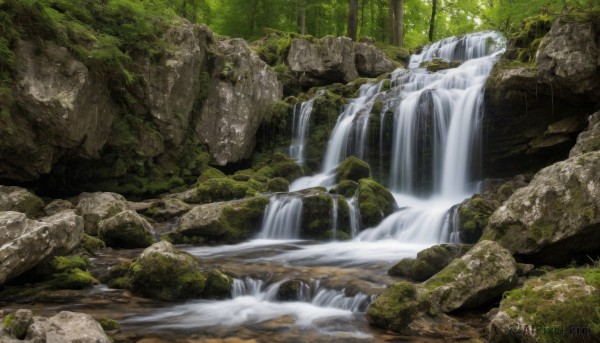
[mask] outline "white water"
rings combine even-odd
[[[380,150],[391,153],[388,185],[393,191],[399,210],[386,218],[376,227],[361,231],[357,197],[348,199],[351,230],[354,240],[315,244],[299,241],[302,218],[302,200],[299,194],[277,194],[272,197],[264,216],[259,239],[232,246],[200,247],[191,248],[187,251],[200,258],[240,258],[249,265],[292,266],[300,268],[331,266],[346,268],[383,268],[405,257],[414,257],[418,251],[437,243],[456,241],[456,233],[452,231],[455,215],[450,210],[453,205],[470,196],[476,188],[476,180],[470,172],[473,159],[477,157],[473,146],[479,135],[484,83],[503,45],[503,39],[491,31],[435,42],[420,55],[411,57],[409,70],[397,69],[391,76],[392,88],[382,93],[382,83],[362,85],[359,98],[351,101],[343,110],[332,132],[320,174],[298,179],[289,186],[294,191],[318,186],[333,187],[335,169],[347,156],[354,155],[365,160],[369,117],[375,101],[383,101],[382,112],[389,111],[393,114],[393,128],[386,127],[382,114],[380,132],[393,131],[392,146],[384,146],[384,140],[380,138]],[[286,279],[269,284],[267,280],[244,278],[235,280],[231,299],[223,301],[202,301],[179,305],[153,315],[129,319],[133,321],[149,321],[171,328],[223,326],[230,327],[265,322],[286,316],[293,318],[294,325],[320,327],[323,319],[352,322],[354,312],[363,311],[371,298],[361,292],[350,298],[340,290],[319,287],[318,283],[311,285],[299,298],[303,301],[278,302],[276,296],[279,285]],[[294,140],[289,152],[301,163],[304,159],[304,148],[312,104],[305,103],[294,114]],[[431,73],[419,67],[420,63],[438,58],[466,61],[457,68]],[[333,231],[338,232],[337,211],[333,211]],[[350,330],[354,337],[368,339],[369,335]],[[429,150],[428,158],[423,157],[424,143]]]
[[[303,165],[305,157],[304,154],[307,134],[309,126],[310,116],[312,112],[314,103],[316,98],[311,99],[311,100],[298,104],[294,107],[292,121],[292,143],[289,149],[289,156],[295,159],[299,165]]]

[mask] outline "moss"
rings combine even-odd
[[[285,179],[290,182],[302,176],[303,174],[302,168],[298,165],[296,163],[293,159],[289,158],[285,155],[280,153],[273,154],[272,163],[270,167],[273,171],[273,176],[277,177],[281,177]]]
[[[111,319],[103,317],[100,318],[96,320],[101,326],[104,331],[113,331],[118,330],[122,327],[121,326],[118,321]]]
[[[233,285],[233,280],[230,276],[226,275],[218,269],[213,269],[205,274],[207,278],[204,292],[204,296],[207,298],[220,299],[227,298],[231,293]]]
[[[343,180],[338,183],[338,184],[333,190],[335,193],[343,196],[347,198],[352,198],[356,193],[356,191],[358,187],[358,183],[354,181],[350,180]]]
[[[15,318],[15,313],[8,313],[2,320],[2,325],[5,330],[8,330],[10,327]]]
[[[337,169],[335,179],[338,183],[344,180],[351,180],[357,182],[361,179],[370,177],[370,169],[369,165],[365,162],[359,159],[354,156],[350,156],[343,161]]]
[[[359,208],[363,227],[373,227],[380,223],[385,217],[394,212],[396,206],[396,202],[392,194],[384,187],[378,184],[375,180],[365,178],[358,181],[358,196]]]
[[[286,179],[279,177],[275,177],[277,178],[270,179],[268,182],[268,189],[273,192],[287,192],[289,189],[289,183]]]
[[[261,190],[255,183],[238,181],[228,178],[212,178],[214,179],[209,179],[198,185],[198,194],[199,200],[203,203],[208,203],[216,201],[239,199],[249,196],[253,196]]]
[[[225,238],[226,241],[237,241],[248,238],[256,229],[261,221],[265,209],[269,202],[268,198],[256,197],[247,200],[238,207],[231,207],[225,208],[221,217],[220,220],[226,229],[228,233]]]
[[[257,177],[258,176],[261,176],[269,178],[273,177],[275,173],[273,169],[269,166],[265,166],[261,168],[256,172]]]
[[[226,174],[215,168],[209,167],[205,169],[204,169],[199,177],[197,181],[199,184],[210,179],[217,178],[222,178],[226,177]]]
[[[79,247],[81,249],[91,256],[95,256],[99,250],[103,249],[107,246],[106,245],[103,241],[97,238],[84,234],[81,243]]]
[[[402,332],[407,329],[410,323],[424,314],[430,306],[428,302],[424,297],[420,296],[415,285],[405,282],[401,282],[393,285],[377,297],[367,311],[367,319],[371,325],[382,328]]]
[[[54,279],[51,281],[53,288],[62,289],[82,289],[93,285],[99,283],[89,272],[82,270],[78,268],[74,268],[67,271],[53,275]]]
[[[488,200],[483,198],[481,195],[474,195],[467,201],[459,205],[458,210],[459,221],[460,225],[459,230],[461,239],[466,243],[474,243],[479,240],[485,227],[487,226],[489,218],[497,207]]]
[[[443,59],[435,58],[430,61],[422,62],[419,67],[424,68],[428,71],[433,72],[438,72],[438,71],[457,67],[460,65],[460,61],[447,61]]]

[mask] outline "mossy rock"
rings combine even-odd
[[[199,184],[197,194],[201,203],[208,203],[225,200],[240,199],[249,196],[254,196],[261,190],[262,186],[259,182],[258,184],[252,182],[248,179],[247,181],[238,181],[228,178],[212,178],[214,179],[209,179]]]
[[[442,70],[453,68],[457,68],[462,63],[459,61],[447,61],[443,59],[437,58],[435,58],[429,61],[423,62],[422,62],[419,67],[424,68],[428,71],[432,72],[436,72]]]
[[[370,168],[368,164],[354,156],[350,156],[341,163],[337,169],[335,179],[337,183],[344,180],[349,180],[357,182],[361,179],[370,177]]]
[[[103,240],[108,246],[116,248],[144,248],[153,244],[154,240],[152,236],[152,226],[143,218],[135,212],[130,210],[126,210],[110,218],[101,221],[98,225],[99,238]]]
[[[365,178],[358,181],[358,202],[363,228],[373,227],[379,224],[383,219],[396,210],[397,206],[396,202],[392,194],[384,187],[379,184],[374,180]]]
[[[389,329],[398,332],[405,332],[413,321],[425,315],[429,310],[431,306],[427,298],[420,294],[416,286],[407,282],[401,282],[393,285],[377,297],[373,303],[369,306],[367,313],[367,320],[372,325],[384,329]]]
[[[78,268],[74,268],[59,274],[54,274],[52,282],[53,288],[60,289],[82,289],[93,286],[93,285],[99,283],[88,271],[82,270]]]
[[[215,168],[211,167],[207,167],[207,168],[203,170],[197,181],[199,184],[210,179],[217,178],[222,178],[226,177],[226,174],[219,170]]]
[[[95,237],[89,236],[91,235],[84,234],[81,243],[78,248],[79,249],[87,254],[91,256],[95,256],[99,250],[106,248],[106,246],[105,242]]]
[[[355,196],[356,195],[356,191],[358,188],[358,183],[354,181],[350,180],[341,180],[337,185],[332,191],[336,194],[338,194],[343,196],[347,198],[351,198]]]
[[[270,191],[275,192],[287,192],[289,189],[289,183],[286,179],[279,177],[278,177],[268,180],[267,186]]]
[[[306,285],[302,280],[298,279],[291,279],[283,282],[279,287],[277,294],[277,300],[282,301],[299,301],[303,300],[302,297],[302,293]]]
[[[2,325],[5,331],[11,335],[19,340],[25,340],[29,326],[33,323],[33,315],[31,310],[20,309],[10,314],[4,316]]]
[[[487,226],[489,218],[493,212],[497,209],[498,205],[480,195],[476,194],[469,199],[458,205],[459,228],[458,229],[461,241],[468,243],[473,243],[477,242],[483,233],[483,229]]]
[[[45,204],[43,200],[28,190],[23,188],[11,186],[0,186],[0,211],[14,211],[24,213],[29,217],[32,218],[42,215]]]
[[[317,239],[327,239],[331,238],[331,230],[333,226],[332,220],[333,210],[333,201],[332,196],[328,194],[325,190],[314,189],[306,192],[306,194],[302,196],[302,220],[300,234],[302,238]]]
[[[131,289],[134,293],[144,297],[161,300],[171,301],[181,299],[198,298],[202,296],[205,288],[206,278],[201,272],[198,263],[194,257],[186,253],[177,250],[169,243],[162,241],[146,249],[131,265],[128,271],[128,275],[131,280]]]
[[[101,326],[104,331],[115,331],[120,330],[121,326],[118,321],[108,318],[102,317],[95,320],[101,325]]]
[[[406,258],[401,260],[388,271],[388,275],[409,278],[418,282],[425,281],[446,267],[451,261],[464,255],[473,245],[453,244],[441,244],[435,245],[419,252],[415,258]]]
[[[132,263],[121,263],[111,267],[106,274],[100,277],[100,282],[107,284],[107,286],[111,288],[122,289],[127,289],[131,287],[129,285],[131,280],[128,277],[128,273]]]
[[[191,206],[187,204],[183,201],[179,199],[171,198],[166,198],[152,203],[150,207],[140,212],[146,216],[160,222],[172,219],[182,215],[190,210]]]
[[[206,283],[204,293],[205,298],[219,299],[223,299],[229,297],[231,293],[233,286],[233,279],[229,276],[225,274],[220,270],[215,268],[205,273],[206,278]]]
[[[272,162],[270,167],[273,171],[273,177],[281,177],[285,179],[290,182],[304,175],[301,167],[297,164],[296,164],[295,160],[290,158],[285,155],[280,153],[273,154]]]

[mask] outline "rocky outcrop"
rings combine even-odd
[[[600,112],[597,112],[588,117],[588,125],[587,129],[580,134],[577,138],[577,142],[570,152],[569,157],[573,157],[581,155],[588,152],[600,150]]]
[[[385,73],[393,71],[396,67],[393,61],[386,56],[384,52],[372,45],[367,43],[355,43],[354,47],[355,55],[355,62],[357,71],[360,76],[369,77],[377,77]]]
[[[454,259],[459,258],[469,251],[472,245],[458,244],[439,244],[418,252],[416,258],[406,258],[401,260],[388,271],[388,275],[394,276],[405,277],[420,282],[427,280],[450,264]]]
[[[218,202],[194,207],[187,213],[180,218],[177,232],[172,234],[174,241],[180,243],[194,243],[198,244],[215,243],[217,242],[222,243],[226,242],[230,243],[239,242],[248,238],[259,229],[264,210],[269,201],[267,198],[259,197],[223,202]]]
[[[135,212],[130,210],[126,210],[115,215],[98,223],[98,236],[105,242],[107,246],[117,248],[144,248],[149,246],[155,241],[152,237],[152,227],[150,223]]]
[[[481,241],[462,257],[454,260],[445,268],[424,283],[415,285],[407,282],[397,283],[389,288],[376,298],[369,308],[367,314],[367,319],[371,325],[406,334],[423,334],[413,328],[421,326],[423,322],[441,319],[439,313],[446,313],[461,309],[473,308],[500,297],[503,292],[515,286],[517,281],[516,273],[517,269],[515,260],[508,251],[493,241]]]
[[[33,321],[27,330],[26,341],[53,343],[110,343],[111,339],[106,335],[100,324],[87,314],[67,311],[62,311],[57,314],[49,318],[39,317],[33,317]]]
[[[120,194],[105,192],[97,192],[95,193],[83,193],[79,195],[79,201],[75,211],[76,213],[84,218],[85,226],[85,233],[92,235],[97,235],[98,231],[98,223],[102,220],[107,219],[129,208],[126,199]]]
[[[200,118],[196,126],[196,131],[202,142],[206,144],[215,162],[220,165],[238,161],[249,157],[255,146],[255,135],[262,120],[264,113],[270,109],[272,103],[282,97],[282,87],[275,74],[267,69],[267,64],[260,60],[258,56],[248,48],[244,40],[237,39],[219,41],[213,53],[215,67],[211,78],[207,96],[202,108]]]
[[[38,197],[26,189],[12,186],[0,186],[0,211],[13,211],[25,213],[28,217],[34,217],[41,214],[44,204],[43,200]]]
[[[484,163],[484,175],[488,177],[503,177],[528,172],[534,172],[543,167],[567,157],[570,148],[574,145],[577,135],[585,127],[585,117],[594,111],[600,87],[600,79],[598,69],[600,65],[600,34],[591,20],[570,21],[564,17],[555,21],[550,32],[542,39],[534,64],[524,64],[520,62],[502,61],[496,64],[486,84],[484,119],[484,145],[483,149]]]
[[[30,269],[50,256],[69,252],[79,244],[83,235],[83,218],[76,215],[71,209],[37,221],[26,218],[25,214],[14,212],[0,212],[0,285]]]
[[[600,269],[595,268],[587,269],[567,269],[549,273],[539,278],[533,278],[526,281],[522,288],[508,292],[501,302],[499,310],[492,319],[489,327],[490,335],[490,342],[545,342],[554,340],[594,342],[600,340],[600,332],[596,329],[600,323],[600,319],[597,315],[598,293],[600,286]]]
[[[567,264],[573,259],[581,258],[588,254],[600,252],[600,194],[596,189],[600,183],[600,151],[586,153],[552,165],[539,171],[528,186],[518,190],[497,210],[491,216],[482,238],[496,241],[521,258],[538,263],[553,264]]]

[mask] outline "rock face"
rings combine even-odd
[[[497,210],[491,216],[482,238],[496,241],[520,257],[536,262],[554,264],[565,264],[586,254],[600,251],[600,194],[596,189],[600,183],[600,151],[586,153],[552,165],[539,171],[528,186],[518,190]]]
[[[98,229],[98,223],[102,220],[109,218],[129,208],[125,198],[120,194],[104,192],[105,193],[99,192],[96,193],[82,193],[79,197],[79,202],[75,210],[76,213],[84,218],[85,224],[85,233],[92,235],[97,235]]]
[[[490,326],[490,342],[546,342],[558,339],[562,341],[576,341],[595,342],[600,340],[600,333],[597,328],[600,323],[600,319],[597,315],[597,306],[600,299],[598,291],[600,287],[600,271],[597,267],[588,269],[566,269],[549,273],[539,278],[534,278],[527,280],[522,288],[511,291],[502,299],[498,313],[492,319]]]
[[[207,98],[202,107],[200,119],[196,127],[196,131],[202,142],[208,145],[209,151],[217,164],[222,165],[249,157],[255,146],[255,135],[262,120],[264,113],[270,109],[272,103],[282,97],[282,87],[275,74],[267,69],[267,64],[260,60],[258,56],[248,48],[244,40],[240,39],[231,39],[217,42],[215,58],[215,67],[208,92]]]
[[[154,241],[152,237],[152,227],[149,222],[135,212],[130,210],[126,210],[99,222],[98,227],[99,238],[103,240],[108,247],[123,248],[144,248],[150,246]]]
[[[14,212],[0,212],[0,285],[28,270],[49,256],[69,252],[79,244],[83,235],[83,218],[76,215],[71,209],[37,221],[26,218],[25,214]]]
[[[471,245],[455,244],[439,244],[421,251],[417,254],[416,258],[406,258],[401,260],[388,271],[388,275],[394,276],[407,277],[415,281],[421,282],[426,280],[440,271],[450,264],[453,260],[462,256],[472,247]]]
[[[483,157],[484,175],[488,177],[503,177],[536,170],[567,157],[569,149],[574,145],[577,134],[585,127],[585,117],[594,112],[600,88],[600,54],[599,41],[600,33],[595,27],[592,20],[582,21],[571,21],[561,18],[554,22],[550,31],[541,42],[534,65],[526,65],[516,62],[500,62],[494,68],[486,84],[485,103]]]
[[[108,138],[117,109],[110,97],[110,93],[103,76],[90,70],[67,49],[50,42],[39,52],[32,42],[18,41],[14,50],[17,59],[21,62],[16,72],[15,92],[16,102],[22,109],[21,113],[11,114],[10,125],[14,129],[5,136],[0,144],[0,150],[3,162],[0,166],[0,177],[21,181],[34,180],[41,174],[49,173],[54,163],[67,152],[83,158],[99,158],[101,150]]]
[[[24,213],[30,217],[34,217],[39,214],[40,214],[45,202],[26,189],[18,187],[6,186],[0,186],[0,211],[15,211]]]
[[[67,311],[62,311],[50,318],[38,317],[34,317],[33,322],[28,329],[26,340],[31,340],[35,342],[58,343],[110,343],[111,341],[104,332],[100,324],[90,316],[86,314]]]
[[[600,150],[600,112],[596,112],[588,118],[588,128],[584,131],[577,137],[577,141],[575,145],[570,152],[569,157],[574,157],[588,152]]]
[[[387,57],[383,52],[372,45],[367,43],[355,43],[354,47],[355,53],[355,62],[357,71],[360,76],[373,77],[377,77],[385,73],[392,71],[396,68],[392,60]]]
[[[498,297],[505,291],[515,286],[517,281],[516,273],[517,269],[515,260],[506,249],[494,242],[488,241],[481,241],[462,257],[453,261],[445,268],[424,283],[415,285],[407,282],[402,282],[395,284],[379,295],[369,308],[367,314],[367,319],[371,325],[406,334],[422,334],[414,328],[422,327],[423,323],[443,319],[438,313],[471,308],[481,305]]]

